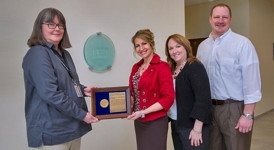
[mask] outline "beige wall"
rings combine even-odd
[[[274,108],[274,53],[274,19],[273,21],[274,15],[274,0],[250,0],[250,38],[257,50],[260,60],[261,73],[262,85],[263,98],[261,102],[257,106],[256,112],[259,114]]]
[[[173,1],[171,4],[170,0],[113,0],[81,0],[79,1],[71,0],[1,0],[0,9],[0,94],[0,117],[1,121],[0,128],[0,150],[27,150],[27,146],[26,131],[24,115],[24,87],[22,69],[21,67],[22,59],[28,48],[26,43],[31,33],[33,24],[36,17],[41,10],[46,7],[54,7],[60,10],[66,18],[68,31],[73,48],[68,49],[73,57],[81,82],[85,85],[94,85],[99,87],[128,85],[128,77],[133,63],[138,61],[133,55],[133,47],[130,40],[136,31],[143,28],[149,28],[154,32],[157,52],[165,59],[164,48],[165,39],[171,34],[176,33],[184,34],[184,1]],[[93,130],[82,138],[82,150],[133,150],[136,148],[133,121],[119,119],[105,120],[93,125]],[[112,40],[116,49],[116,54],[112,70],[102,73],[91,72],[84,60],[83,53],[83,47],[86,39],[91,35],[98,32],[101,32],[109,36]],[[168,148],[172,149],[171,137],[168,137]],[[87,98],[88,105],[90,106],[90,99]]]
[[[211,30],[209,22],[209,17],[210,11],[213,5],[220,3],[225,3],[229,5],[231,7],[232,11],[232,15],[233,17],[231,26],[232,30],[245,36],[249,35],[249,4],[248,0],[217,0],[212,2],[208,2],[196,5],[188,6],[185,9],[186,13],[185,11],[186,16],[185,17],[186,21],[185,27],[186,25],[186,37],[190,39],[197,38],[208,37],[209,33],[210,34]]]
[[[273,93],[274,85],[274,69],[273,62],[274,64],[273,55],[274,29],[274,0],[216,0],[218,1],[205,3],[198,5],[194,5],[186,7],[186,37],[190,39],[195,38],[199,38],[206,37],[210,34],[211,30],[210,26],[208,22],[210,10],[212,6],[218,3],[226,3],[231,7],[232,11],[232,22],[231,27],[233,31],[243,35],[249,38],[252,42],[256,48],[259,57],[260,63],[262,86],[262,95],[263,93],[262,101],[258,103],[255,111],[255,115],[259,115],[272,109],[274,109],[274,91]]]

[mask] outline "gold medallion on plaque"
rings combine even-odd
[[[100,106],[103,108],[104,108],[108,107],[109,103],[110,102],[106,99],[102,99],[100,102]]]

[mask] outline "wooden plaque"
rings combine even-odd
[[[110,87],[96,88],[92,89],[92,94],[91,98],[92,102],[92,115],[96,117],[101,120],[104,119],[124,118],[131,114],[131,105],[130,94],[130,90],[129,86],[122,86],[120,87]]]

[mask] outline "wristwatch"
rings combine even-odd
[[[145,118],[145,114],[143,109],[141,112],[141,118]]]
[[[253,119],[255,117],[253,115],[249,114],[242,113],[244,114],[242,115],[249,119]]]

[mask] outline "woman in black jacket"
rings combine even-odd
[[[209,83],[208,77],[205,69],[203,65],[197,58],[193,56],[192,49],[188,40],[184,37],[178,34],[175,34],[168,37],[166,41],[165,52],[169,64],[173,73],[176,97],[176,101],[171,108],[169,112],[169,116],[171,121],[172,135],[175,150],[190,150],[192,149],[207,150],[209,145],[209,140],[211,117],[211,99]]]

